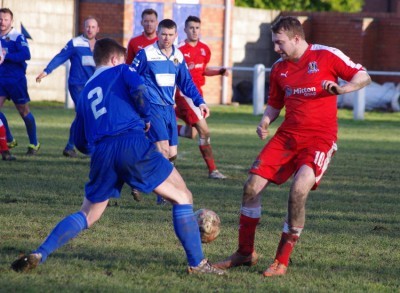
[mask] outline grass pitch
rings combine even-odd
[[[157,207],[154,194],[145,195],[141,203],[133,201],[128,187],[123,188],[121,200],[113,200],[100,221],[50,256],[45,264],[29,274],[19,274],[10,270],[10,265],[20,252],[29,252],[39,245],[58,221],[67,215],[78,210],[82,201],[84,184],[87,180],[90,159],[82,155],[77,159],[64,158],[62,154],[74,112],[56,103],[32,103],[31,108],[36,118],[39,139],[42,145],[39,156],[31,158],[24,156],[28,142],[23,122],[9,102],[4,110],[19,146],[12,150],[18,160],[14,162],[0,162],[0,292],[327,292],[400,292],[400,199],[400,113],[366,113],[364,121],[353,121],[351,111],[340,109],[338,150],[319,188],[311,193],[308,201],[306,226],[291,258],[287,276],[267,280],[260,275],[272,261],[280,236],[290,181],[282,186],[271,186],[263,193],[263,213],[256,237],[256,250],[263,256],[255,267],[232,268],[226,276],[187,276],[184,252],[174,234],[171,215],[171,206]],[[230,178],[223,181],[209,180],[195,140],[180,139],[177,167],[194,196],[194,209],[209,208],[218,213],[222,222],[222,233],[214,242],[204,246],[204,252],[211,261],[217,261],[233,253],[237,246],[237,227],[242,188],[248,169],[265,142],[258,139],[255,132],[260,116],[253,116],[251,106],[214,106],[208,122],[212,133],[212,143],[218,169]],[[281,122],[281,118],[272,126],[272,133]]]

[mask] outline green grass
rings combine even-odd
[[[301,238],[293,254],[287,277],[264,279],[260,274],[272,261],[279,238],[285,213],[289,182],[281,186],[271,186],[263,195],[263,213],[256,237],[256,249],[263,256],[257,266],[231,269],[227,276],[188,276],[185,271],[186,267],[185,255],[173,231],[170,206],[160,207],[155,204],[155,196],[149,193],[140,204],[132,200],[129,187],[124,187],[121,199],[112,203],[98,223],[49,257],[46,263],[29,274],[17,274],[8,268],[20,251],[28,252],[38,246],[58,221],[79,209],[89,168],[89,159],[81,155],[79,159],[68,159],[61,155],[74,112],[54,103],[32,103],[31,107],[38,125],[38,135],[42,146],[39,157],[24,157],[28,143],[24,125],[14,108],[8,103],[4,110],[20,146],[12,150],[19,160],[12,162],[0,161],[0,292],[400,292],[400,191],[400,113],[366,113],[364,121],[353,121],[351,111],[339,110],[339,149],[319,189],[311,193],[307,205],[307,222]],[[214,262],[233,253],[237,246],[237,227],[242,188],[248,169],[265,142],[258,139],[255,130],[260,118],[252,115],[251,106],[213,106],[209,123],[212,133],[212,144],[218,167],[230,179],[223,181],[208,180],[205,165],[200,156],[196,141],[180,139],[177,167],[194,195],[195,208],[210,208],[220,215],[222,222],[222,233],[214,242],[203,246],[206,256]],[[282,118],[271,129],[276,130]]]

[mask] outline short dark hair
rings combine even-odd
[[[176,24],[173,20],[169,19],[165,19],[160,22],[159,22],[157,30],[160,31],[162,27],[163,28],[171,29],[175,28],[175,30],[177,29],[177,25]]]
[[[7,13],[11,15],[11,19],[13,19],[13,12],[8,8],[1,8],[0,11],[0,13]]]
[[[114,40],[110,38],[103,38],[98,40],[97,40],[94,47],[93,56],[96,66],[103,65],[101,64],[106,64],[109,60],[112,54],[125,55],[126,53],[126,48],[122,46],[117,42]]]
[[[187,26],[189,22],[192,22],[201,23],[201,22],[200,18],[196,16],[190,16],[192,15],[188,16],[186,20],[185,21],[185,27]]]
[[[141,15],[142,20],[145,15],[149,15],[153,14],[157,17],[155,18],[158,18],[158,13],[156,12],[157,11],[151,8],[150,8],[143,10],[143,11]]]
[[[284,17],[279,17],[278,20],[273,23],[271,27],[272,32],[276,34],[283,30],[287,34],[290,39],[297,35],[305,39],[305,34],[302,25],[299,20],[295,17],[290,16],[286,16]]]

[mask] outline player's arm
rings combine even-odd
[[[206,76],[218,76],[216,75],[224,76],[228,76],[229,74],[228,70],[227,69],[223,67],[219,68],[216,68],[206,67],[204,72],[203,75]]]
[[[269,132],[268,129],[270,124],[278,117],[280,113],[280,109],[277,109],[269,105],[267,105],[262,118],[260,122],[257,127],[256,132],[258,135],[260,139],[264,139],[268,136]]]
[[[371,79],[369,75],[366,71],[362,70],[357,72],[349,82],[345,83],[341,86],[335,82],[334,81],[324,80],[322,83],[322,87],[329,92],[335,95],[339,95],[356,91],[366,86],[371,83]]]
[[[77,149],[84,154],[90,155],[92,152],[92,148],[89,144],[87,140],[85,132],[84,119],[82,114],[82,110],[79,109],[83,107],[79,105],[82,104],[78,102],[76,114],[73,124],[74,124],[74,143]]]
[[[18,62],[22,62],[31,59],[31,56],[28,44],[24,36],[23,37],[22,35],[17,37],[16,41],[16,45],[17,49],[16,52],[10,53],[8,53],[4,55],[4,59],[7,60],[18,63]]]
[[[185,96],[190,97],[193,101],[194,105],[198,107],[202,104],[206,104],[204,100],[193,81],[193,80],[187,67],[186,63],[183,59],[183,61],[180,65],[176,80],[178,86],[180,90]]]
[[[72,40],[67,43],[67,44],[58,54],[54,56],[47,66],[36,78],[36,82],[40,83],[42,79],[48,75],[54,70],[62,64],[69,60],[72,55],[74,51]]]

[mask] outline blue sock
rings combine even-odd
[[[74,214],[68,216],[58,223],[38,249],[32,253],[41,253],[42,256],[41,263],[45,262],[49,254],[56,250],[78,235],[82,230],[87,229],[87,222],[86,217],[84,213],[80,211]]]
[[[68,142],[65,148],[66,150],[70,150],[74,149],[74,132],[75,124],[75,120],[74,120],[71,125],[70,127],[69,138]]]
[[[37,146],[38,143],[36,133],[36,126],[35,119],[31,112],[29,114],[24,117],[23,118],[24,121],[26,126],[27,133],[29,138],[30,144]]]
[[[4,114],[5,113],[0,112],[0,118],[2,121],[6,130],[6,136],[7,142],[12,142],[14,138],[13,137],[9,128],[7,119],[6,118]]]
[[[194,215],[193,210],[193,206],[190,204],[186,204],[182,205],[173,205],[173,221],[175,232],[183,247],[184,247],[189,265],[194,267],[198,265],[204,258],[200,236],[199,227]]]

